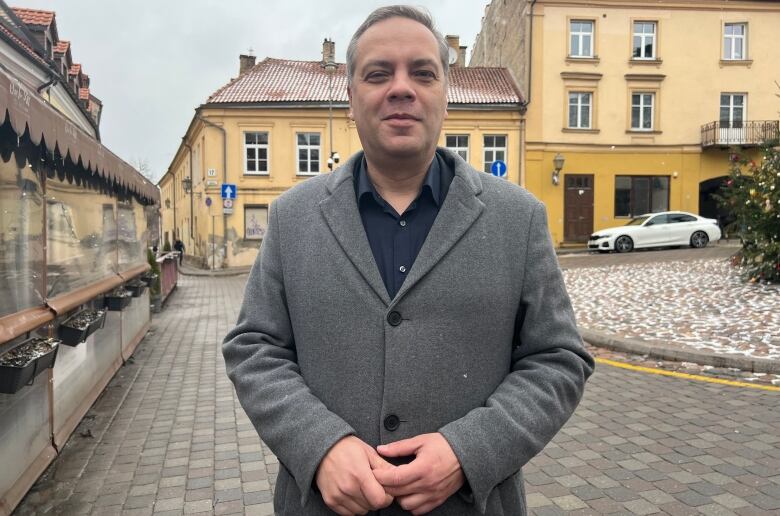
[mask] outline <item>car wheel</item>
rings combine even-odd
[[[702,231],[697,231],[692,234],[690,241],[690,246],[694,248],[702,248],[706,247],[709,241],[708,235]]]
[[[633,240],[629,237],[624,235],[617,238],[614,245],[615,250],[619,253],[624,253],[632,251],[634,246]]]

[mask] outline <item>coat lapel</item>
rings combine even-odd
[[[331,194],[320,202],[320,207],[327,224],[330,230],[344,252],[368,284],[385,304],[389,305],[390,299],[372,253],[358,209],[357,205],[352,177],[352,173],[357,160],[362,159],[362,151],[350,158],[344,165],[333,172],[326,182],[327,187]]]
[[[455,174],[445,200],[427,237],[408,275],[397,294],[393,302],[397,302],[441,260],[445,255],[460,239],[478,218],[484,208],[484,204],[477,198],[481,188],[477,172],[460,159],[456,159],[450,151],[441,148],[437,150],[443,155],[449,166],[454,167]]]

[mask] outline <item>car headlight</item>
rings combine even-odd
[[[591,240],[596,240],[604,238],[608,238],[611,236],[608,234],[594,234],[590,236]]]

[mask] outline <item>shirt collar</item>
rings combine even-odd
[[[441,159],[436,152],[426,174],[420,193],[427,188],[437,207],[440,207],[441,199]],[[359,162],[356,168],[356,196],[359,203],[365,194],[369,194],[373,195],[375,199],[381,198],[375,188],[368,175],[366,160],[364,156]]]

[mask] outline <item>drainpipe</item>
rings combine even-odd
[[[196,118],[203,122],[206,125],[217,129],[222,133],[223,141],[223,184],[227,182],[227,139],[226,130],[222,127],[201,116],[200,113],[196,113]],[[227,215],[223,213],[223,246],[225,261],[227,261]]]
[[[172,180],[173,204],[173,225],[171,239],[175,242],[177,230],[176,205],[176,177],[174,172],[172,175],[173,179]],[[173,242],[169,242],[172,247]]]
[[[194,216],[193,195],[194,182],[193,163],[192,159],[193,159],[192,149],[190,145],[186,141],[184,137],[182,139],[182,144],[189,150],[189,156],[190,186],[190,244],[194,250],[194,243],[193,220]]]
[[[537,0],[531,0],[529,18],[529,38],[528,49],[527,76],[527,93],[526,98],[521,104],[523,114],[527,113],[527,108],[531,101],[532,79],[533,47],[533,19],[534,7]],[[526,167],[525,150],[526,128],[525,118],[521,119],[520,136],[520,184],[524,189],[526,185]]]
[[[52,74],[51,76],[50,74],[50,79],[37,88],[37,93],[42,94],[43,90],[44,90],[53,86],[58,82],[58,80],[57,76]]]

